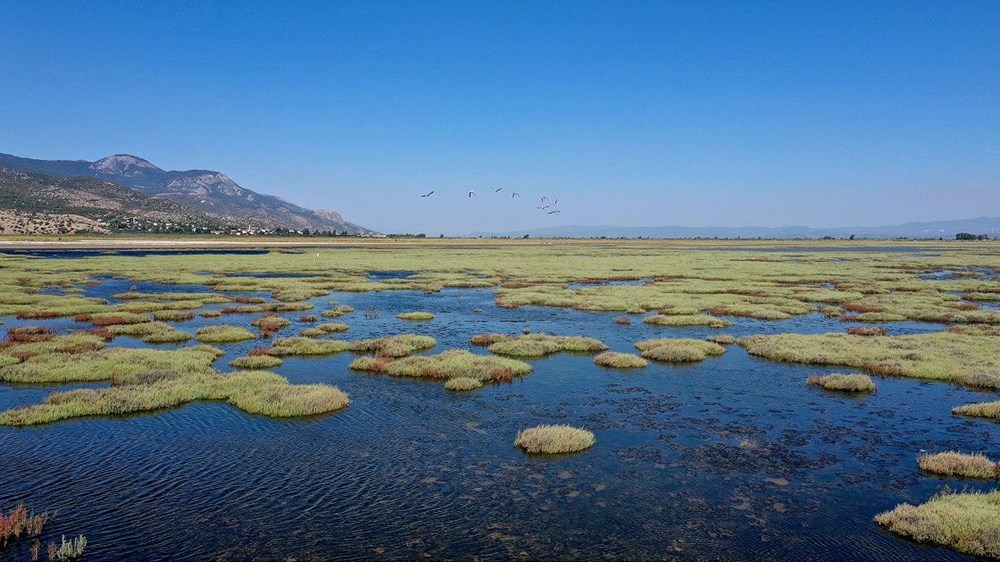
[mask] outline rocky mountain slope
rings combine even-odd
[[[0,167],[65,177],[89,177],[111,182],[134,189],[145,195],[168,199],[185,205],[219,221],[259,229],[283,228],[298,230],[304,229],[365,234],[372,231],[344,220],[338,213],[326,211],[320,212],[300,207],[275,196],[258,193],[242,187],[223,173],[209,170],[166,171],[141,158],[125,154],[113,155],[96,161],[40,160],[19,157],[0,153]]]
[[[38,231],[51,232],[47,229],[39,230],[28,227],[33,224],[50,224],[64,227],[63,232],[122,230],[138,230],[140,226],[156,224],[157,230],[163,230],[167,223],[172,228],[208,230],[225,227],[224,223],[184,204],[163,197],[143,195],[135,190],[106,181],[85,177],[59,177],[22,171],[0,166],[0,210],[5,211],[3,222],[9,227],[5,232],[17,232],[15,225],[22,225],[27,233]],[[45,215],[51,215],[51,220],[44,219]]]

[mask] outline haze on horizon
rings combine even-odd
[[[456,234],[565,225],[858,226],[1000,215],[1000,3],[966,2],[744,3],[735,2],[351,3],[305,2],[258,5],[235,3],[24,2],[5,5],[0,47],[0,69],[7,87],[0,89],[0,152],[45,159],[95,159],[124,151],[167,169],[207,168],[222,171],[245,187],[313,208],[334,209],[353,222],[382,231]],[[559,198],[563,213],[551,216],[534,208],[541,194]]]

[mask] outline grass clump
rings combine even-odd
[[[304,355],[325,355],[339,353],[345,351],[350,348],[350,343],[340,340],[317,340],[305,337],[292,337],[279,339],[274,342],[274,346],[268,351],[268,354],[277,356]]]
[[[173,310],[167,309],[165,310],[157,310],[152,313],[154,320],[161,321],[185,321],[193,319],[194,315],[192,312],[180,310]]]
[[[497,340],[495,334],[489,334],[488,337],[495,339],[494,343],[489,345],[489,350],[494,354],[519,357],[536,357],[559,352],[570,352],[593,353],[604,351],[609,348],[601,341],[593,338],[576,336],[559,336],[544,334],[527,334],[520,336],[507,336]]]
[[[217,325],[213,326],[206,326],[198,329],[195,336],[198,341],[208,343],[231,343],[245,341],[255,339],[254,334],[244,328],[230,325]]]
[[[373,353],[378,356],[389,357],[404,357],[423,350],[433,348],[437,343],[433,337],[413,334],[401,334],[379,338],[358,340],[350,344],[351,351]]]
[[[270,355],[254,355],[250,356],[237,358],[230,362],[231,366],[239,369],[254,370],[265,370],[279,366],[284,362],[281,358]]]
[[[350,306],[345,305],[341,305],[329,310],[323,311],[320,315],[326,318],[335,318],[354,312],[354,308]]]
[[[250,324],[264,332],[275,332],[290,325],[291,321],[283,317],[270,314],[254,320]]]
[[[352,369],[381,373],[393,376],[445,380],[457,378],[470,378],[485,382],[507,382],[531,372],[532,368],[529,364],[512,359],[474,354],[463,350],[448,350],[436,355],[406,357],[394,360],[387,357],[360,358],[351,364]]]
[[[760,356],[773,360],[807,364],[847,366],[866,370],[876,374],[948,381],[959,383],[974,381],[979,385],[989,388],[992,380],[1000,385],[1000,338],[970,334],[946,332],[901,336],[859,337],[841,333],[811,335],[789,334],[749,336],[740,339],[738,343],[752,355]]]
[[[922,543],[932,543],[946,546],[967,554],[1000,559],[1000,491],[985,493],[945,493],[936,495],[926,503],[916,506],[904,503],[889,511],[875,516],[875,523],[892,532]]]
[[[468,377],[456,377],[447,380],[444,385],[447,390],[456,391],[468,391],[477,389],[483,386],[483,382],[479,379]]]
[[[97,389],[80,389],[50,394],[43,403],[0,413],[0,425],[23,426],[40,424],[87,416],[117,416],[174,407],[190,402],[208,400],[226,401],[249,413],[278,417],[308,416],[340,409],[349,403],[348,396],[335,387],[324,385],[292,385],[284,378],[269,372],[257,371],[243,371],[224,376],[209,369],[190,372],[183,372],[174,370],[144,371],[127,383],[113,382],[113,387]]]
[[[706,341],[682,338],[675,339],[664,338],[660,339],[645,340],[635,343],[636,347],[644,358],[664,362],[674,362],[678,363],[702,361],[710,356],[719,356],[725,353],[725,348],[718,344]]]
[[[112,337],[117,336],[127,336],[140,338],[147,343],[180,343],[188,340],[192,337],[188,333],[177,329],[163,322],[156,321],[152,322],[135,324],[126,324],[112,325],[105,328]]]
[[[299,333],[302,337],[318,337],[332,333],[338,333],[347,331],[350,327],[346,324],[342,323],[322,323],[312,327],[304,329]]]
[[[96,335],[75,333],[70,335],[53,337],[49,339],[31,342],[14,344],[0,349],[0,357],[6,356],[22,361],[37,356],[56,354],[74,354],[101,349],[105,346],[105,339]]]
[[[218,310],[207,310],[200,313],[200,316],[207,318],[215,318],[220,317],[223,313]]]
[[[952,410],[953,414],[962,415],[973,417],[980,417],[1000,421],[1000,401],[988,402],[970,404],[957,407]]]
[[[648,366],[648,361],[640,356],[633,354],[610,352],[605,352],[596,356],[594,361],[597,365],[610,368],[623,369],[629,369],[642,368]]]
[[[934,454],[922,454],[918,456],[918,465],[920,469],[930,473],[946,476],[957,476],[967,478],[989,479],[1000,478],[1000,463],[992,460],[982,454],[965,454],[955,451],[948,451]]]
[[[412,321],[427,321],[432,320],[436,317],[433,313],[427,312],[413,311],[415,312],[406,312],[398,314],[397,319]]]
[[[687,326],[707,326],[715,328],[723,328],[731,326],[732,322],[714,317],[709,315],[674,315],[658,314],[643,319],[644,323],[655,325],[680,327]]]
[[[872,392],[876,390],[876,386],[873,380],[868,375],[854,374],[830,374],[822,376],[811,376],[807,378],[807,384],[816,385],[828,390],[852,392]]]
[[[594,434],[587,430],[566,425],[541,425],[520,431],[514,442],[515,446],[530,454],[559,454],[577,452],[590,448],[597,442]]]
[[[111,348],[73,354],[47,354],[34,356],[20,363],[0,369],[0,381],[19,383],[64,383],[110,381],[114,384],[133,384],[146,381],[143,377],[159,378],[165,373],[191,374],[208,372],[216,356],[209,351],[195,348],[184,348],[176,350]]]

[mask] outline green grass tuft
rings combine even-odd
[[[230,325],[217,325],[213,326],[206,326],[198,329],[195,336],[199,342],[210,343],[231,343],[245,341],[255,339],[254,334],[244,328]]]
[[[398,314],[397,319],[412,321],[427,321],[432,320],[436,317],[433,313],[427,312],[413,311],[415,312],[406,312]]]
[[[873,392],[877,389],[874,381],[868,375],[854,374],[831,374],[822,376],[810,376],[807,380],[807,384],[819,386],[827,390],[853,392]]]
[[[514,442],[515,446],[530,454],[561,454],[581,451],[589,448],[596,444],[596,438],[594,434],[587,430],[566,425],[542,425],[526,429],[518,434]]]
[[[594,361],[597,365],[610,368],[623,369],[629,369],[642,368],[648,366],[648,361],[640,356],[633,354],[610,352],[604,352],[595,357]]]
[[[892,532],[909,538],[918,542],[940,544],[970,555],[994,558],[1000,558],[1000,490],[987,493],[950,493],[937,495],[927,502],[918,506],[903,503],[890,511],[875,516],[876,523]]]
[[[992,460],[982,454],[965,454],[955,451],[948,451],[934,454],[923,454],[918,456],[918,464],[921,470],[931,473],[946,476],[957,476],[966,478],[989,479],[1000,478],[1000,463]]]

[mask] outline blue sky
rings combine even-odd
[[[139,155],[166,169],[210,168],[225,172],[247,188],[279,195],[307,207],[336,209],[351,221],[382,230],[453,234],[571,224],[668,225],[863,225],[1000,215],[1000,2],[982,2],[381,2],[93,2],[5,2],[0,13],[0,151],[37,158],[92,159],[119,152]],[[541,194],[559,198],[563,212],[551,216],[534,209]],[[521,200],[491,194],[494,185],[521,192]]]

